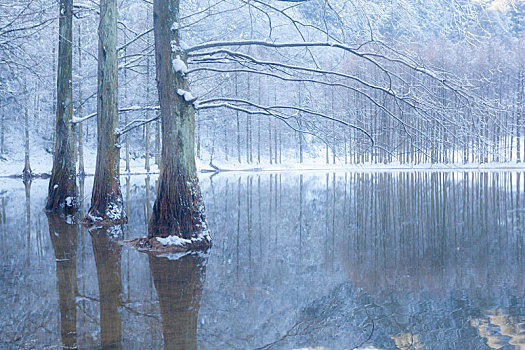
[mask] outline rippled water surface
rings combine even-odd
[[[66,221],[43,213],[48,181],[38,180],[26,187],[18,180],[0,178],[0,349],[107,348],[142,349],[285,349],[322,347],[328,349],[374,348],[385,349],[472,349],[525,348],[525,259],[523,241],[525,233],[525,173],[513,172],[317,173],[232,173],[200,176],[214,246],[205,254],[155,258],[120,245],[119,241],[145,235],[154,200],[156,177],[133,176],[120,178],[130,223],[120,229],[88,231],[70,219]],[[92,178],[87,178],[83,186],[87,210]]]

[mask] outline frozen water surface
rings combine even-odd
[[[90,232],[67,219],[48,217],[43,212],[48,182],[36,179],[27,189],[19,180],[0,179],[1,231],[0,255],[0,349],[76,347],[83,349],[106,347],[133,349],[269,349],[324,348],[328,349],[377,348],[479,349],[523,347],[525,343],[525,264],[523,238],[525,231],[525,172],[454,172],[328,173],[229,173],[200,176],[207,216],[215,245],[205,254],[184,254],[155,258],[119,245],[120,240],[144,236],[154,198],[156,178],[140,176],[122,177],[121,182],[129,224],[108,233],[101,228]],[[93,178],[86,178],[83,197],[88,201]]]

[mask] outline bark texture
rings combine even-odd
[[[76,176],[75,132],[74,127],[70,122],[73,115],[72,94],[72,16],[73,0],[60,0],[59,29],[59,45],[57,79],[57,101],[55,131],[55,141],[52,173],[49,184],[46,211],[70,214],[76,211],[78,207]]]
[[[191,239],[205,233],[197,245],[202,246],[209,246],[210,242],[204,214],[204,208],[196,172],[194,147],[195,119],[195,110],[192,99],[182,92],[189,91],[189,86],[182,70],[173,68],[178,64],[172,64],[174,60],[188,61],[179,45],[180,39],[178,25],[172,25],[179,22],[179,0],[154,0],[154,30],[155,40],[156,74],[161,116],[162,138],[161,167],[157,196],[149,224],[148,239],[155,237],[163,237],[174,235],[187,239]]]
[[[206,259],[198,255],[188,254],[176,260],[151,256],[149,258],[150,269],[159,300],[163,331],[164,349],[197,349],[197,334],[198,314],[205,277]]]
[[[76,297],[78,293],[77,285],[76,266],[76,257],[78,237],[78,225],[75,223],[68,223],[61,217],[53,213],[49,213],[48,216],[49,233],[55,254],[56,262],[57,286],[59,298],[61,337],[64,349],[77,349],[76,315]]]
[[[115,131],[118,126],[118,117],[117,108],[118,94],[117,47],[117,0],[101,0],[100,5],[99,43],[98,62],[98,87],[97,120],[97,155],[96,168],[90,209],[84,221],[86,223],[109,224],[124,223],[126,219],[120,185],[119,171],[120,148]]]

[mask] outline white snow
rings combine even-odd
[[[66,205],[70,207],[74,205],[74,197],[68,197],[64,200],[66,201]]]
[[[103,219],[103,218],[98,216],[94,216],[89,213],[88,212],[87,216],[90,220],[94,222],[98,221],[102,221]]]
[[[57,189],[59,187],[58,184],[55,184],[53,187],[53,189]]]
[[[107,234],[112,238],[118,238],[123,236],[122,228],[123,227],[119,225],[115,225],[107,228]]]
[[[177,21],[173,22],[172,26],[171,27],[171,31],[175,32],[175,31],[179,30],[180,26],[179,22],[175,22]]]
[[[184,239],[177,236],[172,235],[165,238],[163,238],[157,237],[156,239],[163,245],[175,245],[179,246],[187,244],[190,244],[192,241],[188,239]]]
[[[176,73],[179,72],[183,74],[185,74],[188,70],[188,68],[184,61],[181,59],[180,55],[177,55],[175,59],[173,59],[172,64],[174,69]]]
[[[190,46],[185,42],[181,40],[179,40],[179,45],[182,49],[183,50],[187,50]]]
[[[178,89],[177,92],[178,95],[183,96],[186,102],[194,102],[196,99],[192,94],[191,92],[181,89]]]
[[[112,202],[114,203],[109,203],[106,210],[106,216],[111,220],[117,220],[121,219],[123,211],[122,203],[116,203]]]
[[[174,261],[179,259],[191,253],[191,251],[184,251],[186,252],[172,253],[171,253],[159,255],[159,257]]]
[[[198,236],[194,237],[191,239],[186,239],[173,235],[164,238],[156,237],[157,241],[163,245],[168,246],[181,246],[201,241],[204,239],[211,240],[211,238],[209,232],[205,226],[204,228]]]

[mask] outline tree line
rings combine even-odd
[[[96,134],[97,160],[91,205],[85,223],[121,223],[126,221],[119,181],[120,149],[123,145],[127,172],[133,147],[145,155],[145,168],[150,169],[150,156],[160,167],[160,180],[148,238],[139,244],[152,244],[154,235],[165,237],[174,233],[191,244],[208,241],[194,158],[199,157],[212,163],[216,158],[251,163],[279,163],[294,156],[300,164],[306,157],[324,155],[327,163],[389,163],[521,161],[523,157],[523,63],[519,54],[524,31],[519,25],[523,7],[519,2],[508,2],[508,9],[496,9],[494,3],[449,2],[427,2],[415,4],[400,0],[387,6],[378,1],[350,9],[344,3],[313,0],[294,3],[234,0],[209,3],[169,1],[139,2],[100,1],[100,5],[69,0],[59,2],[58,16],[49,14],[50,0],[33,0],[8,10],[1,18],[0,41],[1,64],[8,68],[1,75],[3,111],[14,106],[23,116],[26,163],[24,177],[30,179],[29,148],[30,118],[41,121],[44,115],[56,114],[55,131],[46,133],[54,159],[46,209],[74,213],[79,205],[75,177],[84,173],[84,143]],[[44,35],[54,29],[58,32],[58,50]],[[18,71],[37,77],[34,85],[16,75]],[[1,116],[1,142],[4,155],[5,116]],[[35,51],[46,57],[41,63],[35,59]],[[56,80],[56,87],[49,89],[49,81]],[[150,88],[155,77],[157,89]],[[116,11],[124,12],[125,21]]]

